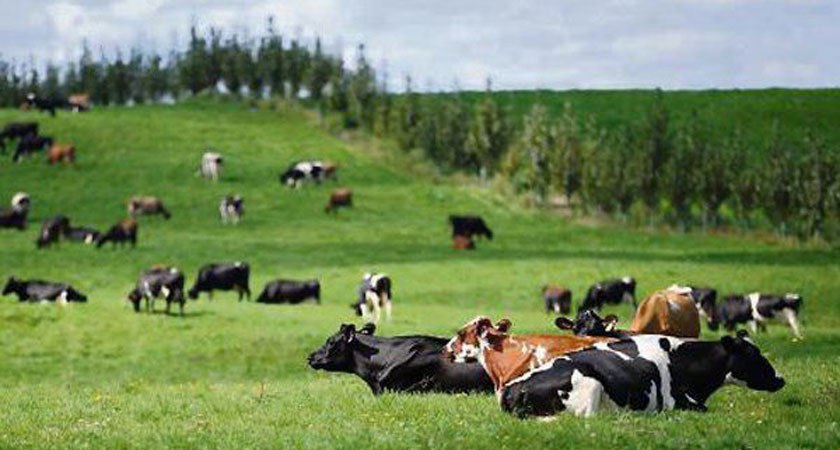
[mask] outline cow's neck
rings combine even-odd
[[[534,348],[526,343],[510,338],[506,338],[500,343],[493,345],[485,341],[481,342],[480,362],[493,382],[497,393],[501,392],[502,388],[513,379],[524,374],[535,367],[538,363],[535,353]]]
[[[686,407],[698,406],[703,407],[707,399],[724,384],[724,380],[731,369],[731,359],[726,351],[719,342],[684,342],[671,356],[671,369],[674,394],[684,395],[688,398],[676,400],[687,401]]]
[[[379,375],[381,371],[385,369],[387,362],[380,358],[376,358],[377,352],[376,347],[381,344],[380,339],[373,336],[369,336],[356,334],[354,338],[358,341],[354,347],[353,355],[353,359],[351,371],[363,379],[375,394],[380,394],[383,388],[379,382]]]

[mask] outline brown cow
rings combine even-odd
[[[67,101],[72,111],[77,113],[89,110],[91,105],[90,100],[90,96],[85,93],[78,93],[69,96]]]
[[[454,249],[465,250],[471,250],[475,249],[475,244],[473,240],[468,236],[458,235],[453,236],[453,243],[452,245]]]
[[[167,221],[171,216],[170,212],[165,208],[162,202],[159,198],[150,196],[136,196],[129,199],[127,206],[128,213],[131,217],[135,217],[138,215],[144,215],[161,214]]]
[[[630,331],[641,334],[662,334],[676,337],[697,338],[700,333],[700,320],[697,308],[690,294],[677,292],[671,290],[657,291],[650,295],[641,303],[636,311],[630,327]]]
[[[74,146],[67,144],[53,144],[49,149],[47,157],[47,162],[50,164],[54,164],[59,162],[63,162],[69,164],[73,164],[75,161],[75,157],[76,151]]]
[[[336,212],[339,207],[348,207],[352,206],[352,190],[348,188],[341,188],[333,191],[325,208],[325,213]]]
[[[114,247],[119,243],[121,246],[126,242],[130,242],[133,248],[136,246],[138,223],[133,219],[124,219],[112,227],[105,233],[99,236],[96,241],[96,247],[98,248],[102,247],[105,243],[110,241]]]
[[[571,311],[572,293],[568,288],[561,286],[548,284],[543,286],[542,291],[545,307],[547,313],[553,312],[557,314],[567,314]]]
[[[555,335],[539,334],[514,336],[506,334],[512,324],[509,320],[503,319],[493,326],[489,318],[480,316],[463,326],[444,348],[444,354],[457,362],[466,362],[477,359],[485,369],[495,386],[497,393],[509,382],[557,357],[603,342],[614,342],[613,338],[566,335]]]
[[[337,180],[337,169],[338,167],[336,163],[332,162],[325,162],[323,165],[323,179],[330,179]]]

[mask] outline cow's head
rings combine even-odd
[[[598,336],[609,336],[615,332],[615,327],[618,322],[618,316],[611,314],[602,319],[594,310],[583,310],[578,313],[575,322],[565,317],[558,317],[555,321],[555,325],[561,329],[573,331],[575,335]]]
[[[193,300],[197,300],[199,295],[199,290],[194,286],[188,290],[188,295],[189,299]]]
[[[737,337],[727,336],[721,337],[721,344],[728,354],[730,371],[727,375],[726,379],[728,383],[745,386],[755,390],[774,392],[779,390],[785,385],[785,381],[775,370],[767,359],[763,356],[758,348],[750,340],[744,330],[738,332]]]
[[[8,278],[7,283],[6,283],[2,292],[2,295],[5,296],[11,293],[15,292],[19,284],[19,281],[13,276],[12,276]]]
[[[467,362],[473,362],[477,360],[481,351],[481,339],[490,342],[492,346],[498,339],[499,335],[507,332],[511,326],[511,322],[506,319],[500,320],[494,328],[490,319],[481,315],[463,326],[452,339],[448,342],[444,348],[444,354],[454,361],[462,363]]]
[[[140,305],[142,297],[141,293],[135,287],[127,296],[127,300],[132,303],[135,312],[140,312]]]
[[[309,366],[316,370],[337,371],[346,371],[350,370],[353,362],[354,345],[356,341],[357,330],[353,324],[342,324],[338,332],[331,336],[326,340],[325,344],[308,356],[308,362]],[[364,334],[372,334],[375,330],[375,326],[366,325],[357,333]]]

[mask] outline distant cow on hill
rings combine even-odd
[[[359,288],[358,299],[352,306],[358,315],[363,317],[365,321],[378,322],[382,310],[384,309],[385,313],[386,319],[390,321],[392,309],[392,281],[387,275],[379,273],[365,273]]]
[[[353,194],[351,189],[345,188],[337,189],[332,192],[325,208],[325,213],[336,212],[341,207],[351,207]]]
[[[452,237],[459,236],[465,236],[471,238],[476,235],[485,237],[491,240],[493,239],[493,233],[482,218],[478,216],[462,216],[450,215],[448,220],[452,227]]]
[[[635,297],[636,281],[632,277],[626,276],[620,279],[602,281],[594,284],[590,287],[579,310],[591,309],[600,310],[604,304],[618,304],[624,302],[631,303],[635,309]]]
[[[36,134],[28,134],[23,137],[19,141],[15,152],[12,158],[13,162],[18,162],[23,157],[35,152],[42,151],[51,147],[54,141],[51,137],[35,135]]]
[[[238,195],[232,196],[229,195],[222,198],[219,206],[219,210],[221,221],[225,224],[229,223],[237,224],[244,213],[244,201],[242,197]]]
[[[300,161],[292,164],[280,175],[280,182],[285,185],[296,188],[301,186],[304,181],[311,180],[318,183],[327,178],[336,179],[336,172],[337,166],[332,163],[324,163],[320,161]]]
[[[546,312],[553,312],[556,314],[567,314],[571,311],[572,297],[572,293],[569,289],[562,286],[554,285],[544,285],[542,289],[542,293],[545,305]]]
[[[163,203],[159,198],[151,196],[136,196],[129,199],[127,203],[127,209],[128,213],[131,217],[135,217],[139,215],[150,215],[159,214],[168,220],[171,216],[170,212],[165,207]]]
[[[185,278],[183,272],[174,267],[156,266],[142,272],[136,286],[128,295],[128,299],[132,304],[135,312],[139,312],[141,300],[145,300],[145,308],[147,312],[154,312],[154,300],[162,297],[166,302],[166,313],[170,314],[171,303],[178,303],[180,315],[183,315],[185,302],[184,291]]]
[[[110,242],[112,243],[112,247],[116,247],[117,243],[123,246],[125,242],[130,242],[133,249],[136,246],[138,225],[135,219],[124,219],[110,228],[106,233],[99,236],[96,240],[96,247],[101,248],[105,243]]]
[[[69,220],[66,216],[58,215],[44,220],[38,237],[36,241],[37,248],[43,248],[59,242],[60,238],[64,235],[65,231],[69,226]]]
[[[739,323],[747,323],[754,333],[760,327],[762,331],[766,330],[766,323],[774,319],[787,323],[790,327],[796,338],[802,338],[798,321],[798,312],[802,304],[802,297],[794,292],[783,295],[771,294],[763,294],[755,292],[745,295],[731,294],[724,298],[722,302],[717,305],[717,314],[727,330],[733,331]]]
[[[199,172],[202,177],[208,178],[214,181],[217,181],[219,177],[223,163],[223,158],[219,153],[207,151],[202,156]]]
[[[39,127],[37,122],[11,122],[6,124],[0,132],[0,151],[5,152],[6,144],[6,140],[18,139],[28,135],[37,135]]]
[[[316,303],[320,304],[320,283],[315,279],[304,281],[280,280],[275,280],[266,284],[263,290],[256,300],[259,303],[283,303],[298,304],[310,298],[314,299]]]
[[[42,112],[49,112],[52,117],[55,117],[56,113],[56,109],[68,106],[68,102],[65,100],[43,98],[31,92],[26,96],[25,105],[29,108],[35,108]]]
[[[30,203],[30,199],[29,195],[23,192],[18,192],[12,197],[11,204],[11,208],[0,210],[0,228],[17,228],[19,231],[25,229]]]
[[[68,284],[64,283],[56,283],[37,280],[20,280],[14,277],[9,277],[1,295],[5,296],[13,293],[17,295],[20,302],[28,301],[32,302],[45,301],[53,301],[61,303],[72,302],[87,302],[87,296],[78,291]]]
[[[197,299],[201,292],[208,292],[208,298],[212,300],[212,295],[214,290],[218,290],[227,291],[234,290],[238,293],[239,301],[242,301],[244,295],[250,301],[251,292],[249,288],[250,267],[247,263],[241,262],[236,262],[232,263],[219,263],[207,264],[200,269],[194,285],[189,291],[188,294],[191,299]]]

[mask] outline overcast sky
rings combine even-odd
[[[662,86],[666,88],[797,87],[840,86],[840,2],[832,0],[761,1],[741,0],[543,0],[415,0],[125,0],[0,0],[0,58],[27,61],[32,55],[38,64],[50,60],[60,62],[76,56],[85,37],[95,49],[102,45],[107,52],[136,45],[166,51],[174,45],[183,45],[192,21],[202,26],[217,25],[229,31],[261,33],[268,16],[272,14],[284,35],[298,35],[308,40],[319,34],[330,49],[339,49],[351,61],[356,43],[365,42],[369,58],[379,70],[386,68],[393,85],[402,87],[401,78],[411,73],[417,87],[426,89],[483,88],[486,77],[492,77],[495,88],[617,88]]]

